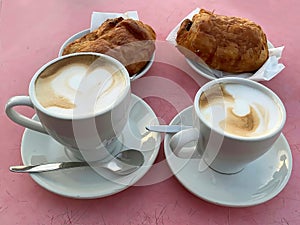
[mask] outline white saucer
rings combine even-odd
[[[206,66],[200,63],[194,61],[187,58],[185,58],[190,67],[196,72],[202,76],[210,80],[214,80],[219,78],[218,75],[219,74],[223,74],[224,72],[217,70],[209,68]],[[250,78],[254,74],[252,73],[244,73],[243,75],[226,73],[227,74],[222,77],[235,77]]]
[[[155,160],[158,154],[161,140],[161,136],[157,133],[145,131],[145,126],[152,123],[158,124],[158,120],[155,114],[148,104],[136,96],[132,94],[131,108],[129,120],[119,140],[123,144],[122,149],[131,148],[138,149],[143,153],[145,160],[144,165],[132,174],[125,176],[110,175],[100,176],[96,171],[89,167],[76,168],[47,172],[36,174],[30,174],[33,180],[46,189],[52,192],[66,197],[86,199],[89,198],[99,198],[117,193],[131,186],[144,176],[151,167]],[[22,160],[25,165],[48,162],[57,162],[74,160],[69,158],[64,150],[63,146],[53,140],[50,136],[26,129],[23,136],[21,147]]]
[[[193,194],[209,202],[219,205],[235,207],[243,207],[256,205],[268,201],[280,193],[287,183],[290,177],[292,169],[292,156],[289,144],[282,133],[279,138],[271,149],[261,157],[247,166],[239,173],[231,175],[227,175],[218,173],[209,168],[202,172],[198,172],[199,159],[182,159],[175,156],[169,146],[169,143],[171,135],[166,134],[165,138],[164,145],[166,159],[173,173],[182,185]],[[182,111],[169,124],[191,125],[192,111],[192,106]]]
[[[86,29],[84,30],[79,32],[73,35],[64,42],[59,51],[59,52],[58,56],[62,56],[62,54],[65,48],[68,44],[85,35],[89,33],[90,31],[90,29]],[[151,67],[154,61],[155,55],[155,53],[154,52],[151,58],[148,63],[147,63],[143,69],[136,74],[131,77],[131,79],[132,81],[137,79],[141,77],[148,72],[148,71]]]
[[[70,37],[64,42],[60,48],[58,55],[58,56],[62,56],[64,50],[67,45],[72,42],[79,38],[80,38],[89,33],[90,33],[90,29],[86,29],[84,30],[83,30],[75,34]]]

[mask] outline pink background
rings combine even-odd
[[[215,225],[300,224],[300,179],[299,175],[300,151],[300,121],[298,117],[300,110],[300,87],[299,70],[300,66],[298,41],[300,40],[299,17],[300,2],[296,0],[283,1],[265,0],[253,0],[249,1],[231,0],[222,1],[212,0],[164,0],[141,1],[133,0],[2,0],[0,10],[0,46],[1,128],[0,132],[1,144],[0,171],[0,224],[158,224],[206,224]],[[165,162],[162,144],[156,163],[163,166],[152,168],[141,181],[147,184],[147,180],[158,174],[167,178],[150,185],[131,187],[115,195],[99,199],[89,200],[68,199],[54,194],[42,188],[32,180],[28,174],[13,174],[8,171],[9,165],[21,164],[20,147],[21,139],[24,129],[10,121],[5,114],[4,107],[9,97],[16,95],[27,95],[29,81],[36,70],[48,61],[56,57],[62,43],[71,35],[89,27],[91,13],[95,11],[104,12],[122,12],[130,10],[137,10],[142,21],[152,26],[156,32],[158,43],[155,63],[145,76],[132,84],[133,93],[142,97],[153,109],[162,123],[168,123],[180,111],[191,104],[192,99],[198,88],[208,80],[196,74],[190,69],[181,55],[164,41],[171,29],[186,15],[197,7],[213,10],[217,13],[245,17],[253,20],[262,26],[269,40],[276,46],[286,46],[281,61],[287,67],[275,79],[262,83],[275,91],[285,103],[287,114],[287,122],[283,132],[289,142],[293,156],[293,170],[291,178],[284,190],[273,199],[258,206],[245,208],[233,208],[217,206],[206,202],[188,192],[171,173]],[[29,110],[19,109],[30,116],[34,113]],[[172,84],[180,85],[180,90],[173,89]]]

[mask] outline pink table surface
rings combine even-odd
[[[192,0],[155,0],[149,1],[127,0],[17,0],[1,0],[0,5],[0,47],[1,127],[0,131],[1,145],[0,170],[0,224],[148,224],[206,224],[215,225],[300,224],[300,150],[300,121],[298,117],[300,110],[300,87],[299,70],[300,66],[298,41],[300,40],[299,17],[300,2],[296,0],[283,1],[259,0],[244,1],[234,0],[221,1],[211,0],[196,1]],[[86,200],[71,199],[56,195],[44,189],[34,182],[28,174],[13,174],[8,171],[9,166],[21,163],[20,149],[21,139],[24,129],[10,121],[5,114],[4,107],[9,97],[16,95],[27,95],[29,81],[36,70],[46,62],[56,57],[61,44],[71,35],[90,26],[90,16],[93,11],[112,12],[123,12],[129,10],[137,10],[141,20],[153,27],[157,34],[157,49],[155,62],[147,74],[132,85],[133,93],[143,98],[153,109],[162,123],[169,123],[177,113],[191,104],[194,95],[199,87],[208,81],[191,70],[181,55],[171,46],[164,41],[168,33],[184,16],[197,7],[213,10],[217,13],[244,17],[254,20],[262,26],[270,41],[276,46],[285,45],[284,53],[281,62],[287,66],[275,79],[262,83],[275,91],[284,102],[287,110],[287,122],[283,132],[289,143],[293,154],[293,169],[291,177],[285,189],[273,199],[260,205],[246,208],[234,208],[217,206],[202,200],[186,190],[171,173],[164,158],[163,145],[161,145],[159,154],[154,166],[142,180],[143,184],[158,174],[165,179],[157,180],[148,185],[136,185],[114,195],[100,199]],[[21,109],[27,115],[32,115],[33,111]],[[154,167],[159,163],[161,167]]]

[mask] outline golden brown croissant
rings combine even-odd
[[[130,75],[133,75],[139,72],[148,62],[151,58],[154,52],[156,35],[153,29],[148,25],[143,23],[143,22],[131,19],[124,19],[121,17],[118,18],[106,20],[98,29],[78,39],[71,43],[64,49],[63,54],[64,55],[77,52],[96,52],[109,55],[120,61],[127,69]]]
[[[261,67],[263,63],[267,60],[269,55],[266,36],[261,27],[250,20],[236,17],[230,17],[221,15],[217,15],[212,12],[201,9],[199,13],[193,16],[192,21],[187,19],[182,22],[176,38],[178,48],[186,57],[198,62],[204,61],[211,68],[232,73],[251,72],[256,70]]]

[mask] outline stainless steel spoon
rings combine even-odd
[[[145,127],[146,129],[146,130],[154,132],[167,133],[176,133],[184,129],[188,129],[193,127],[192,126],[176,125],[150,125]]]
[[[111,160],[107,162],[95,161],[97,162],[86,162],[82,161],[76,162],[66,162],[50,163],[35,165],[26,165],[12,166],[8,169],[13,172],[24,173],[35,173],[51,171],[62,169],[72,168],[77,167],[83,167],[87,166],[94,167],[99,167],[104,168],[119,175],[127,175],[135,171],[143,165],[144,161],[144,156],[140,151],[132,149],[128,149],[130,150],[125,150],[119,153]]]

